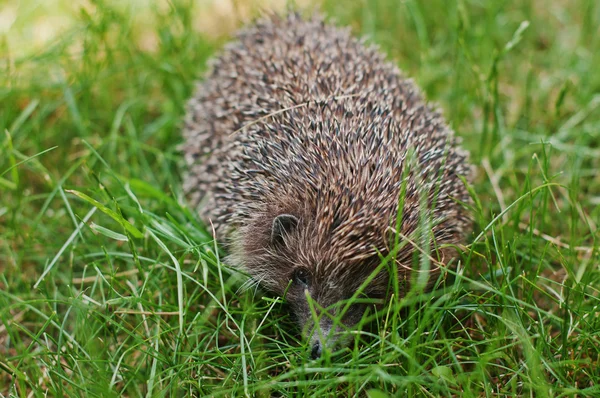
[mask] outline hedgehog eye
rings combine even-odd
[[[301,285],[308,286],[310,282],[310,275],[308,270],[304,268],[297,268],[294,272],[292,277],[294,282]]]

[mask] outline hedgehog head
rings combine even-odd
[[[244,226],[239,228],[233,249],[238,255],[253,282],[285,298],[305,337],[311,343],[311,354],[313,358],[319,357],[324,349],[332,349],[349,343],[350,331],[360,321],[368,307],[375,305],[387,296],[389,274],[386,267],[380,267],[382,255],[386,255],[386,231],[389,225],[381,220],[381,215],[364,214],[368,209],[350,206],[309,208],[299,204],[291,209],[279,206],[268,211],[257,211]],[[328,200],[324,200],[316,203],[332,203]]]

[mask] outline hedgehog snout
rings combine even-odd
[[[328,318],[329,319],[322,319],[319,323],[319,325],[315,327],[310,338],[310,356],[312,360],[320,358],[324,351],[327,350],[331,351],[343,347],[348,346],[350,342],[349,339],[350,335],[344,332],[342,327],[334,325],[332,320]]]
[[[312,324],[313,326],[308,328],[309,334],[306,338],[310,344],[310,355],[311,359],[318,359],[325,350],[332,350],[349,345],[349,341],[350,335],[345,330],[354,326],[364,311],[354,306],[353,309],[355,313],[351,317],[345,316],[340,320],[343,325],[339,324],[327,315],[322,314],[316,325],[309,319],[305,327]]]
[[[313,328],[312,334],[310,338],[310,348],[311,346],[310,357],[314,360],[320,358],[325,348],[333,348],[336,344],[336,333],[331,333],[332,325],[331,319],[322,319],[317,326]]]
[[[311,359],[315,360],[319,358],[321,358],[320,357],[322,353],[322,345],[320,341],[318,340],[313,343],[311,351]]]

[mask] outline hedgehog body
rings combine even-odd
[[[294,15],[266,18],[246,29],[212,61],[211,70],[190,101],[184,131],[184,150],[188,169],[183,188],[205,222],[214,224],[217,236],[230,254],[228,262],[245,270],[257,284],[277,294],[285,294],[301,326],[311,322],[306,292],[322,307],[336,313],[335,304],[352,296],[390,251],[396,232],[406,243],[395,257],[400,276],[407,276],[419,244],[428,245],[417,232],[426,224],[432,253],[446,263],[453,254],[446,246],[461,243],[470,221],[463,204],[470,200],[460,175],[469,179],[471,169],[455,137],[439,113],[428,106],[412,81],[408,79],[374,47],[352,37],[348,30],[328,25],[318,15],[306,20]],[[389,273],[381,271],[362,292],[370,297],[387,298]],[[354,304],[344,316],[344,324],[353,325],[361,316],[365,308]],[[313,332],[314,352],[318,356],[323,344]],[[327,333],[331,328],[331,320],[325,317],[320,326]],[[400,211],[400,231],[395,230]]]

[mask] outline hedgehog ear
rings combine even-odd
[[[283,244],[285,236],[290,234],[297,226],[299,222],[298,218],[290,214],[281,214],[274,218],[272,225],[271,236],[271,244]]]

